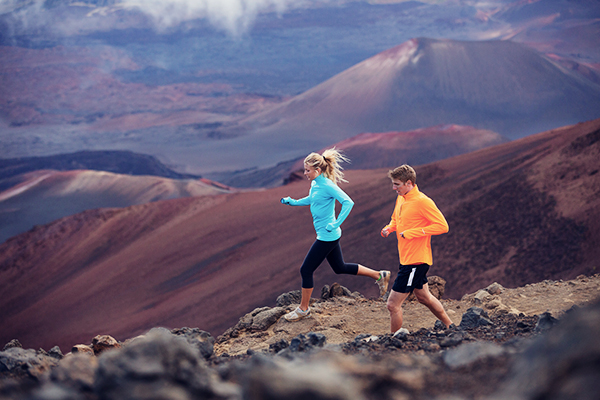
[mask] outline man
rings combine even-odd
[[[439,300],[432,295],[429,290],[426,275],[432,263],[431,236],[447,233],[449,229],[446,221],[443,215],[432,200],[424,194],[420,192],[416,184],[416,171],[408,165],[402,165],[387,173],[392,181],[393,189],[398,195],[390,223],[382,229],[381,234],[385,238],[392,232],[396,232],[400,262],[400,269],[389,296],[387,306],[391,319],[391,333],[397,333],[402,327],[403,319],[402,304],[412,291],[418,301],[428,307],[433,314],[448,328],[452,323]]]

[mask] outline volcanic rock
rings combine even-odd
[[[94,350],[91,346],[80,344],[73,346],[71,350],[71,353],[75,354],[76,353],[80,353],[84,354],[95,355]]]
[[[88,393],[93,391],[95,376],[98,366],[98,359],[85,353],[75,353],[61,360],[55,368],[50,372],[50,380],[55,383],[76,390],[74,391]]]
[[[214,350],[214,346],[215,340],[210,333],[201,330],[197,328],[191,328],[185,327],[183,328],[175,329],[171,330],[171,333],[178,336],[183,336],[187,341],[191,345],[197,348],[203,358],[208,359],[213,355]]]
[[[454,349],[449,350],[443,354],[443,360],[449,367],[454,368],[462,367],[487,357],[496,357],[504,353],[504,351],[501,346],[493,343],[481,341],[475,341],[477,342],[467,343],[462,345]]]
[[[7,349],[14,348],[23,348],[22,344],[20,343],[18,339],[13,339],[4,345],[3,351],[6,351]]]
[[[98,335],[92,339],[92,348],[95,355],[98,355],[104,351],[109,349],[120,348],[121,346],[118,341],[109,335]]]
[[[149,332],[144,337],[132,342],[126,347],[115,351],[107,352],[99,357],[99,364],[94,387],[95,392],[103,399],[164,398],[188,399],[195,398],[226,399],[240,398],[237,388],[221,382],[217,375],[207,366],[197,349],[189,344],[185,338],[176,336],[165,330],[157,329]]]
[[[463,316],[460,325],[461,328],[475,328],[481,326],[492,325],[488,315],[484,310],[478,307],[470,307],[467,311]]]
[[[7,373],[19,377],[28,377],[37,380],[39,379],[54,366],[59,362],[55,358],[42,355],[31,349],[24,349],[17,347],[12,347],[0,352],[0,373]]]

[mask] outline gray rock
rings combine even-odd
[[[591,306],[582,308],[567,314],[550,330],[544,333],[532,342],[517,359],[513,367],[504,391],[495,395],[494,399],[532,400],[536,399],[555,400],[575,399],[580,400],[596,400],[600,391],[600,340],[600,303],[596,303]]]
[[[550,313],[546,312],[538,316],[538,320],[534,329],[535,329],[536,332],[542,332],[547,330],[553,327],[558,321],[557,319],[553,317]]]
[[[482,308],[476,307],[470,307],[467,311],[462,317],[460,327],[464,329],[473,329],[482,326],[492,325],[488,315]]]
[[[178,328],[171,330],[171,333],[177,336],[181,336],[185,338],[187,342],[198,349],[203,358],[207,359],[211,357],[214,353],[214,347],[215,339],[208,332],[201,330],[197,328],[191,328],[185,327],[183,328]]]
[[[443,348],[450,347],[454,347],[462,343],[465,338],[465,336],[460,332],[454,332],[446,337],[442,338],[440,342],[440,346]]]
[[[496,357],[505,353],[504,349],[500,346],[494,343],[481,341],[476,341],[478,342],[465,343],[456,348],[446,351],[443,355],[443,359],[446,365],[452,368],[456,368],[468,365],[488,357]]]
[[[71,352],[73,354],[78,353],[82,353],[91,355],[95,355],[93,348],[91,346],[80,344],[79,344],[72,347]]]
[[[53,368],[58,362],[55,358],[49,357],[38,353],[32,349],[24,349],[17,347],[11,347],[4,351],[0,352],[0,372],[8,372],[16,376],[27,376],[35,379],[39,379],[44,374]]]
[[[280,351],[289,347],[289,344],[287,340],[283,339],[269,345],[269,350],[275,353],[279,353]]]
[[[92,340],[92,348],[95,355],[98,355],[104,351],[116,348],[120,348],[121,346],[116,339],[109,335],[96,335]]]
[[[98,362],[97,358],[86,354],[73,354],[62,359],[58,364],[50,373],[50,380],[63,386],[71,388],[77,391],[87,392],[91,393],[93,389],[95,376],[98,366]]]
[[[253,317],[252,324],[250,328],[251,331],[263,331],[267,329],[272,325],[277,322],[280,317],[286,313],[286,309],[282,307],[277,307],[264,310]]]
[[[491,294],[492,295],[497,295],[502,293],[505,289],[503,286],[496,282],[494,282],[486,288],[487,292]]]
[[[321,291],[321,299],[324,300],[328,300],[330,297],[330,289],[329,285],[324,285]]]
[[[277,364],[271,363],[255,366],[247,372],[243,387],[243,400],[278,400],[282,399],[291,400],[364,400],[362,393],[356,382],[352,378],[341,371],[334,365],[314,362],[309,364],[294,362],[289,362],[284,358],[279,358]]]
[[[3,351],[5,351],[11,348],[23,348],[22,344],[20,343],[18,339],[13,339],[4,345]]]
[[[186,339],[161,330],[151,330],[145,337],[137,339],[121,349],[104,353],[98,358],[99,363],[94,386],[95,393],[102,399],[189,399],[202,398],[218,400],[228,400],[239,399],[240,394],[236,385],[223,383],[214,371],[208,368],[197,348],[189,344]]]
[[[329,294],[329,298],[332,298],[338,296],[343,296],[352,297],[352,293],[350,290],[336,282],[336,283],[332,284],[330,288]]]
[[[49,356],[59,360],[61,360],[64,356],[59,346],[55,346],[49,350],[48,354]]]
[[[286,307],[293,304],[299,304],[301,300],[301,291],[299,290],[295,290],[297,291],[293,291],[281,294],[276,300],[276,306],[279,307]]]

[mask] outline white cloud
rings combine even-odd
[[[142,0],[123,0],[123,5],[137,9],[151,16],[160,27],[165,28],[174,26],[182,22],[202,18],[208,19],[216,27],[235,34],[239,34],[248,30],[260,12],[273,12],[282,13],[290,7],[297,7],[306,2],[299,0]]]

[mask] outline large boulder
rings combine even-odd
[[[18,347],[11,347],[0,353],[0,373],[7,373],[14,376],[21,377],[29,377],[38,380],[46,373],[59,363],[56,358],[47,356],[39,353],[32,349],[25,349]]]
[[[178,328],[171,330],[171,333],[175,335],[184,337],[188,343],[197,348],[203,358],[208,359],[213,355],[214,351],[214,347],[215,339],[208,332],[201,330],[197,328],[191,328],[186,327],[182,328]]]
[[[98,367],[98,359],[88,354],[78,353],[80,354],[73,354],[63,358],[58,364],[50,373],[50,381],[58,385],[72,389],[77,392],[86,393],[92,393],[96,371]]]
[[[301,363],[287,362],[283,359],[273,361],[254,358],[253,362],[247,368],[243,385],[244,400],[278,400],[282,399],[295,400],[309,399],[314,400],[365,400],[361,388],[354,379],[332,363],[322,362]]]
[[[597,399],[600,392],[600,331],[600,301],[594,305],[576,310],[566,315],[558,324],[536,339],[518,358],[514,364],[505,390],[492,397],[496,399],[532,400],[536,399],[555,400],[565,400],[569,399],[588,400]]]
[[[104,351],[121,347],[121,346],[116,339],[109,335],[96,335],[92,340],[92,346],[91,346],[93,350],[95,355],[98,355]]]
[[[154,329],[144,336],[136,339],[121,349],[104,353],[98,359],[99,363],[94,386],[95,393],[102,399],[110,400],[115,399],[189,399],[202,398],[218,400],[228,400],[239,399],[240,395],[238,387],[221,381],[213,370],[209,368],[197,348],[189,344],[184,337],[176,336],[163,329]]]

